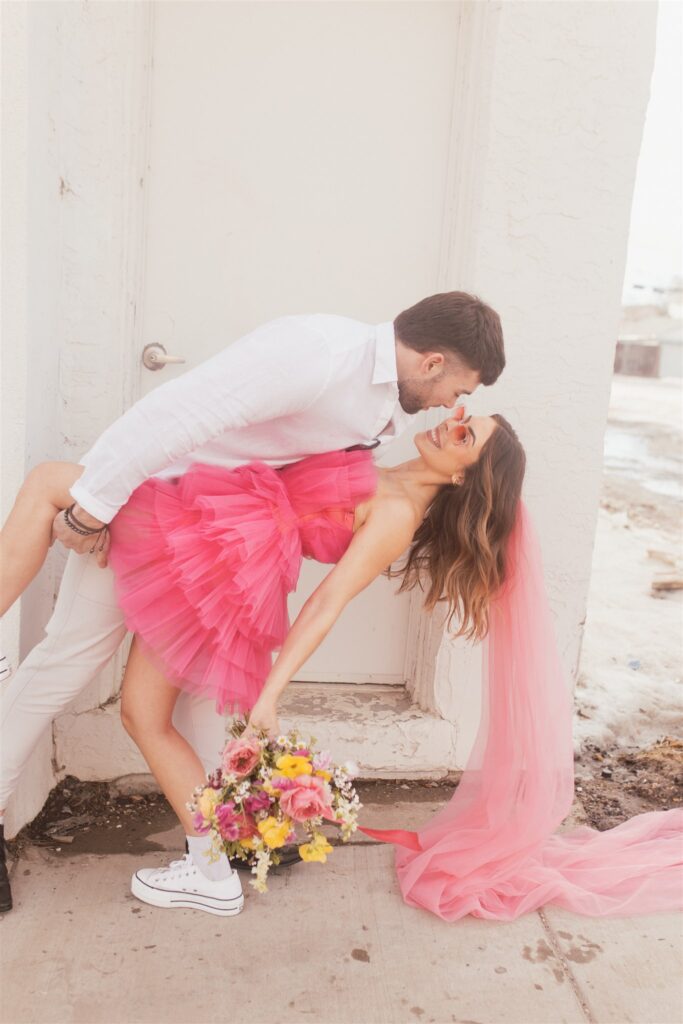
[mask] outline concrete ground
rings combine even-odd
[[[129,877],[136,867],[162,864],[181,849],[181,832],[166,823],[138,853],[130,854],[122,831],[115,851],[108,854],[27,847],[12,869],[15,909],[1,919],[2,978],[1,1023],[82,1024],[206,1024],[212,1022],[293,1024],[302,1020],[330,1024],[583,1024],[680,1024],[683,1018],[680,978],[681,918],[675,914],[625,919],[589,919],[549,907],[506,925],[468,918],[452,925],[402,903],[393,872],[391,849],[358,835],[350,846],[336,848],[326,866],[297,864],[272,878],[268,895],[257,895],[242,875],[247,904],[240,917],[223,919],[191,910],[159,911],[137,901],[129,894]],[[380,827],[398,822],[415,825],[429,817],[438,805],[428,793],[418,802],[398,788],[393,802],[365,803],[364,821]]]

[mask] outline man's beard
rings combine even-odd
[[[398,382],[398,391],[399,403],[403,411],[408,414],[413,415],[429,407],[434,382],[428,383],[422,382],[415,378],[407,378]]]

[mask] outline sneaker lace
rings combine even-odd
[[[184,854],[182,858],[171,861],[167,867],[161,868],[156,872],[154,878],[157,879],[168,877],[172,874],[189,874],[193,872],[194,868],[194,864],[190,854]]]

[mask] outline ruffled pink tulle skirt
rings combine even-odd
[[[272,664],[272,651],[281,646],[288,629],[287,596],[296,586],[302,559],[301,539],[281,475],[265,464],[252,463],[232,469],[198,464],[176,480],[150,479],[138,488],[111,524],[112,542],[110,560],[116,579],[117,595],[129,628],[136,633],[146,653],[180,688],[215,697],[218,711],[244,712],[253,707]]]

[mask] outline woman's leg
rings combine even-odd
[[[123,684],[122,717],[124,726],[138,745],[154,775],[184,827],[190,855],[161,869],[144,868],[134,872],[130,888],[137,898],[159,908],[187,907],[222,916],[231,916],[241,912],[244,901],[239,877],[231,869],[224,852],[217,860],[209,861],[210,838],[197,834],[186,806],[194,788],[205,783],[206,777],[200,760],[172,723],[173,709],[180,691],[143,655],[138,643],[134,641]]]
[[[48,462],[41,464],[29,473],[20,490],[12,510],[0,534],[0,616],[4,614],[25,589],[37,573],[45,560],[51,541],[51,531],[53,520],[58,513],[73,502],[68,490],[83,472],[83,466],[64,462]]]
[[[121,716],[124,727],[140,749],[150,769],[180,820],[187,835],[198,835],[192,824],[191,816],[186,806],[195,787],[206,783],[206,775],[201,762],[194,751],[172,724],[173,709],[180,693],[168,680],[165,675],[147,659],[135,638],[128,660],[122,690]]]

